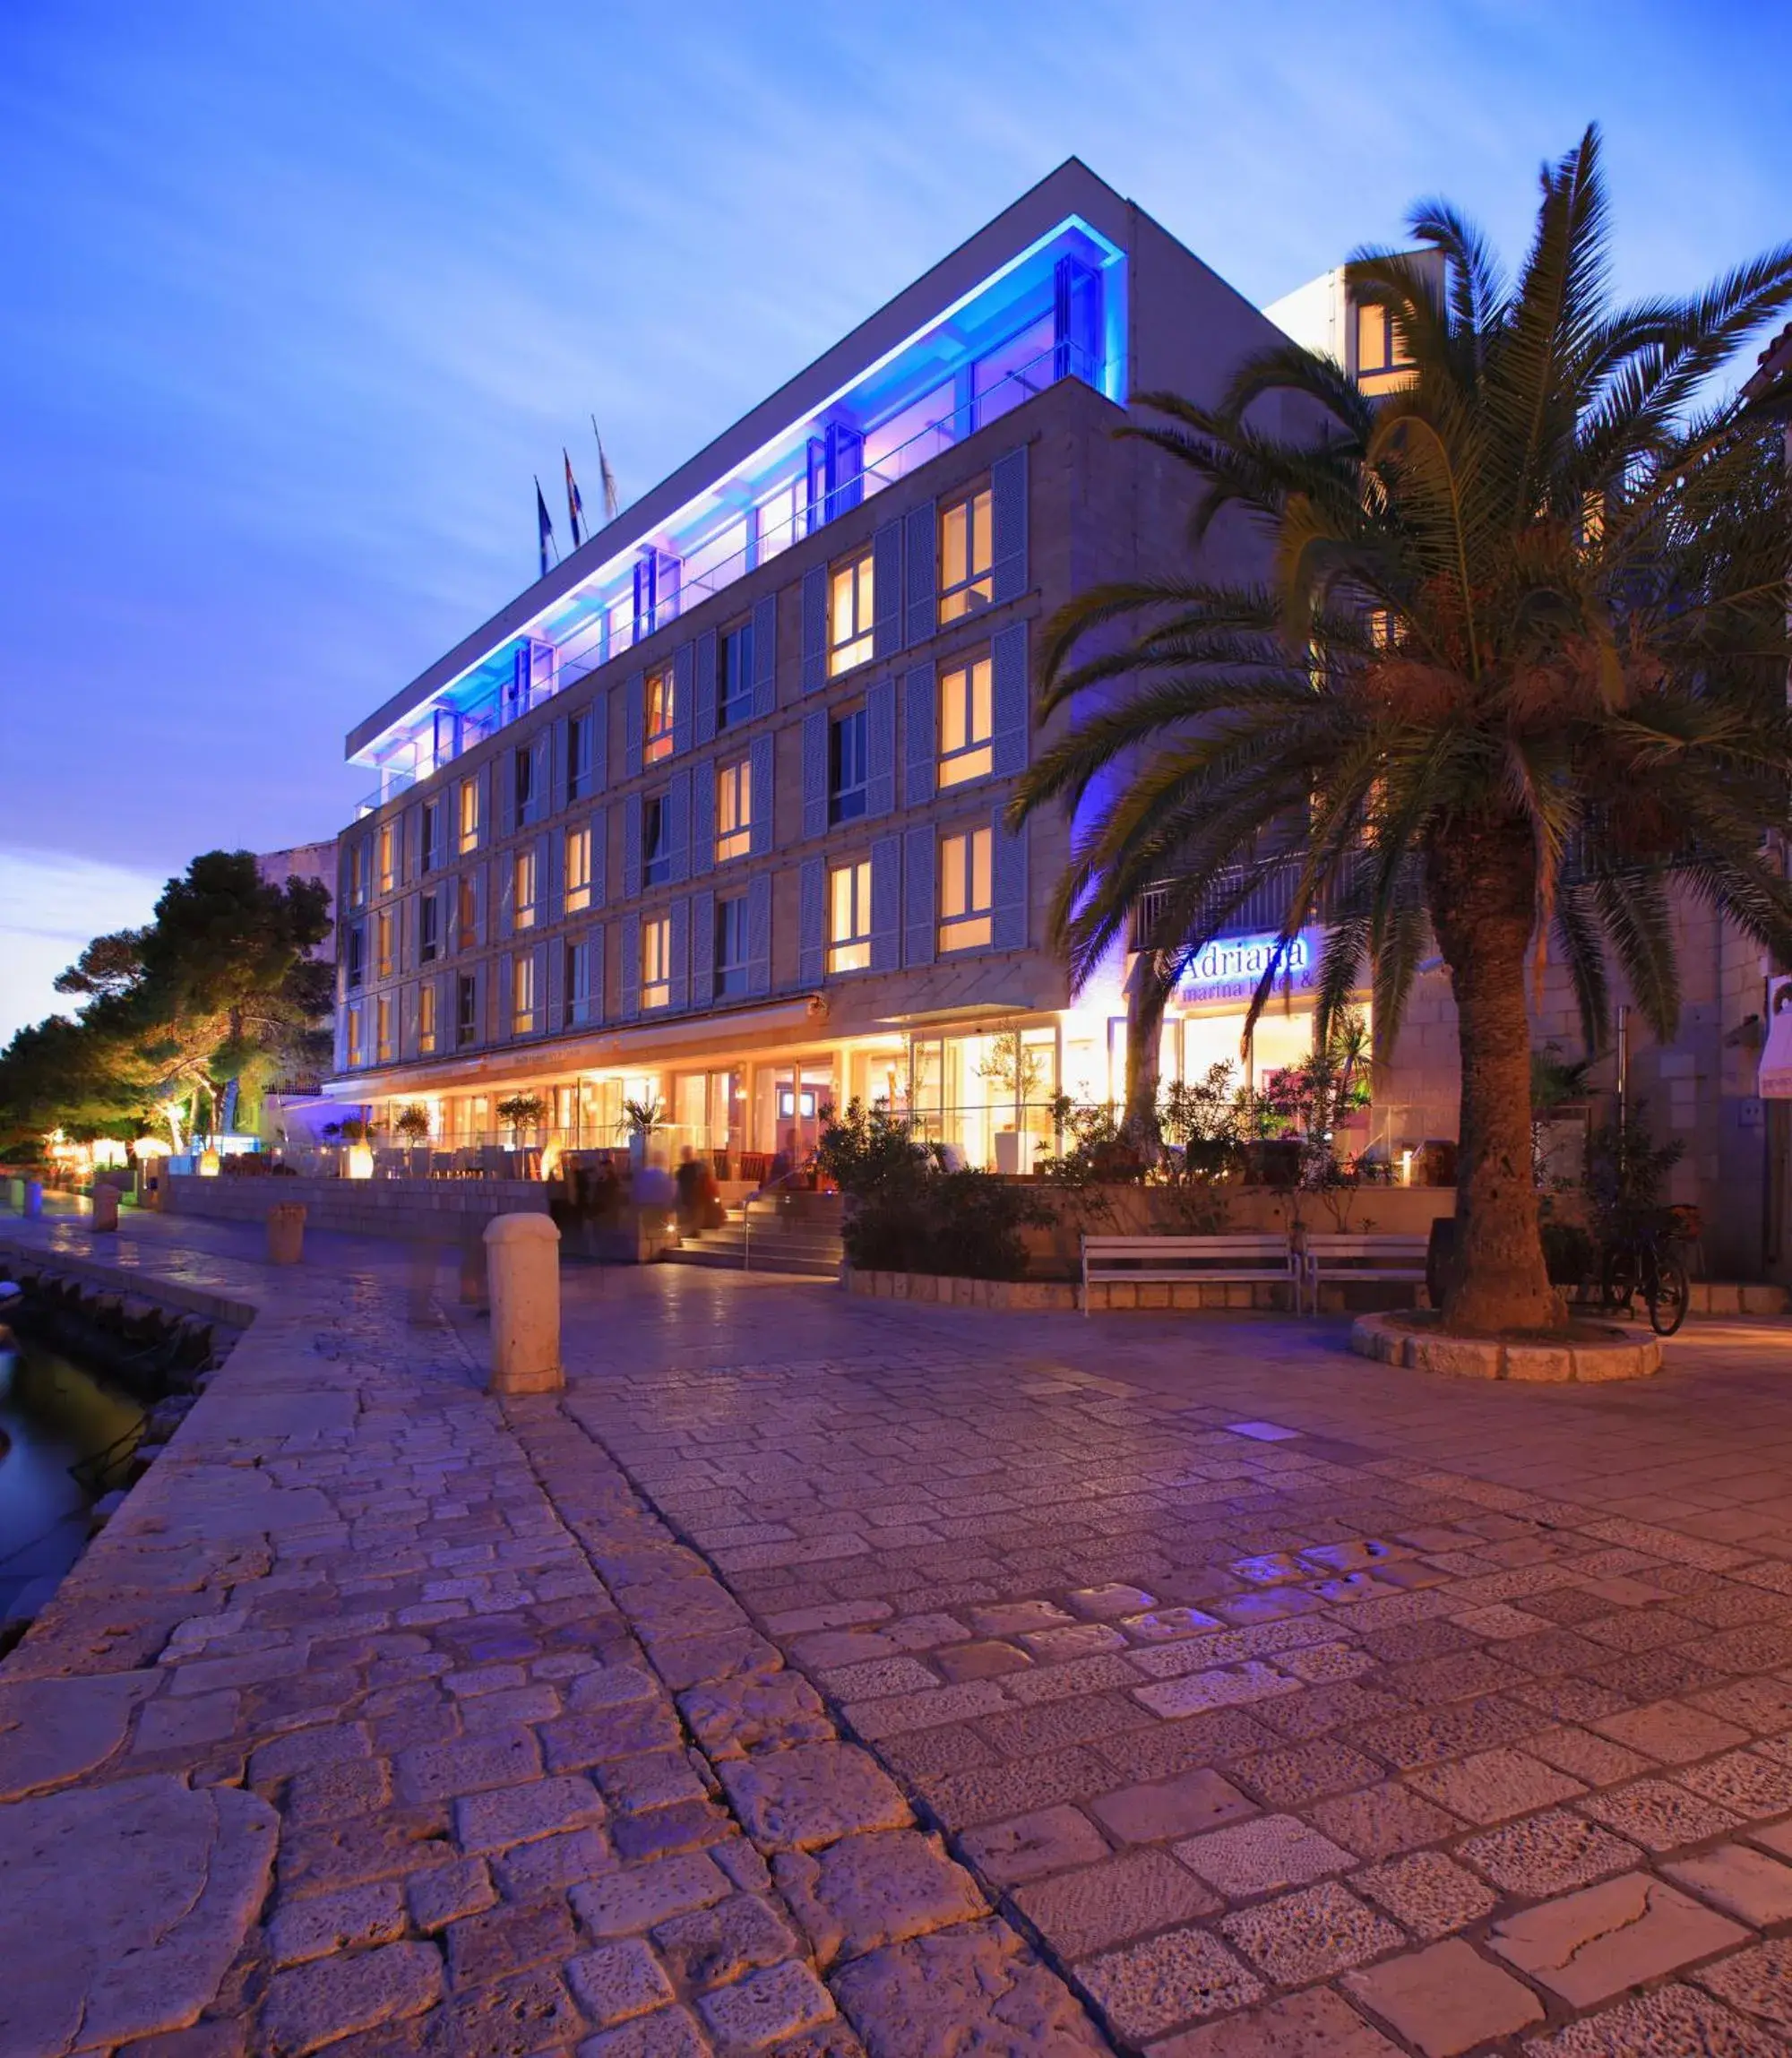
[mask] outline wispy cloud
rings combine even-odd
[[[146,923],[166,881],[163,877],[107,864],[38,850],[0,848],[0,1045],[20,1028],[56,1012],[74,1013],[76,1003],[55,992],[53,983],[94,936]]]

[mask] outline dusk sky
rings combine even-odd
[[[1792,11],[1772,0],[1595,6],[1543,0],[1344,7],[1068,4],[625,8],[316,0],[283,9],[189,0],[7,0],[0,9],[0,607],[6,774],[0,807],[0,1038],[53,1004],[48,981],[94,931],[143,918],[165,875],[216,845],[266,849],[334,833],[370,780],[342,763],[343,732],[534,577],[533,472],[541,475],[564,545],[563,442],[596,508],[595,411],[625,499],[634,498],[1072,152],[1141,204],[1255,302],[1271,300],[1367,241],[1394,239],[1411,200],[1445,192],[1516,251],[1533,204],[1538,163],[1605,125],[1623,291],[1682,290],[1792,233]]]

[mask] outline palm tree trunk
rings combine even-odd
[[[1563,1303],[1549,1285],[1541,1244],[1531,1158],[1531,1038],[1524,994],[1528,956],[1536,915],[1535,859],[1527,827],[1507,821],[1456,825],[1434,842],[1428,855],[1427,882],[1434,930],[1450,974],[1458,1012],[1460,1100],[1456,1250],[1443,1315],[1446,1328],[1460,1330],[1554,1328],[1566,1321]]]
[[[1146,951],[1136,955],[1127,984],[1127,1025],[1125,1063],[1125,1103],[1122,1125],[1124,1133],[1150,1158],[1155,1158],[1160,1140],[1158,1109],[1163,1019],[1170,993],[1160,955]]]

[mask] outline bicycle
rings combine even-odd
[[[1606,1310],[1633,1314],[1634,1298],[1641,1292],[1654,1333],[1666,1338],[1676,1333],[1684,1321],[1690,1300],[1690,1285],[1685,1266],[1675,1249],[1673,1233],[1664,1227],[1642,1223],[1627,1237],[1607,1246],[1602,1265],[1601,1296]]]

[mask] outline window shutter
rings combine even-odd
[[[592,809],[590,817],[590,908],[594,910],[603,906],[607,897],[607,818],[604,809]]]
[[[894,812],[896,789],[896,685],[893,678],[880,681],[868,687],[866,696],[866,814],[868,818],[883,817]]]
[[[488,848],[494,839],[494,807],[493,778],[495,760],[488,759],[479,769],[478,775],[478,818],[476,848]]]
[[[901,839],[892,834],[874,840],[871,848],[870,967],[874,972],[898,969],[900,960],[900,932]]]
[[[673,656],[674,703],[673,751],[675,755],[687,754],[693,745],[695,680],[694,645],[687,641],[676,649]]]
[[[506,851],[497,860],[497,917],[496,935],[499,940],[508,939],[513,932],[515,871],[514,852]]]
[[[715,978],[715,894],[709,890],[694,893],[690,899],[690,1000],[692,1007],[707,1008],[713,1004]]]
[[[558,1025],[558,1014],[550,1012],[550,962],[561,954],[564,946],[542,942],[534,946],[534,1027],[532,1034],[541,1037]]]
[[[747,890],[747,993],[762,998],[771,992],[771,879],[769,873],[762,873],[750,882]]]
[[[1028,701],[1027,624],[1022,621],[996,633],[991,642],[993,719],[992,770],[996,776],[1017,774],[1026,768],[1028,755]]]
[[[708,757],[698,760],[690,771],[691,814],[689,874],[694,878],[706,874],[713,865],[717,821],[716,805],[716,762]]]
[[[561,920],[564,911],[565,844],[566,832],[564,827],[557,827],[540,838],[538,857],[538,896],[541,910],[539,919],[550,927]]]
[[[992,512],[992,600],[997,605],[1020,598],[1028,589],[1028,457],[1025,444],[994,461],[991,470]]]
[[[687,767],[673,773],[668,783],[667,801],[669,881],[674,883],[683,883],[689,875],[691,771]]]
[[[528,746],[531,760],[530,797],[527,819],[531,823],[540,822],[553,808],[550,734],[545,731]]]
[[[935,633],[936,506],[931,499],[909,512],[906,519],[905,586],[906,643],[912,645],[928,641]]]
[[[806,573],[802,582],[802,690],[806,694],[823,688],[826,683],[827,638],[827,598],[828,578],[826,566],[814,566]]]
[[[625,901],[633,902],[639,899],[642,890],[642,797],[639,793],[632,793],[625,799],[623,814],[624,825],[623,894]]]
[[[825,961],[826,866],[821,857],[804,859],[799,871],[798,981],[805,986],[820,986],[823,977]]]
[[[538,996],[545,1005],[545,1025],[548,1033],[557,1032],[568,1024],[566,968],[570,943],[563,939],[544,947],[547,960],[546,984]]]
[[[874,654],[875,659],[885,659],[900,650],[902,643],[903,607],[901,577],[901,521],[898,518],[877,528],[873,539]]]
[[[717,725],[717,638],[714,631],[706,631],[696,639],[695,649],[694,741],[699,747],[714,740]]]
[[[644,715],[644,673],[638,671],[627,676],[623,688],[625,735],[625,778],[631,779],[640,776],[642,771]]]
[[[1005,829],[1001,810],[996,810],[992,821],[992,947],[1002,950],[1022,950],[1028,942],[1028,895],[1027,828],[1012,834]]]
[[[632,912],[624,917],[620,926],[621,970],[621,1017],[625,1020],[634,1020],[640,1013],[641,958],[641,919],[639,914]]]
[[[474,926],[476,947],[484,947],[490,940],[487,866],[483,863],[473,867]]]
[[[776,666],[777,596],[775,592],[762,597],[755,604],[753,616],[754,717],[757,719],[771,715],[776,708]]]
[[[556,815],[564,812],[569,802],[568,721],[564,716],[553,721],[550,730],[552,790],[548,811]]]
[[[909,669],[905,681],[905,804],[911,806],[931,799],[935,790],[937,740],[937,693],[935,665],[927,664]]]
[[[411,1059],[418,1055],[419,1034],[419,1019],[418,986],[413,982],[403,988],[401,1007],[399,1055],[404,1059]]]
[[[588,933],[588,983],[584,1020],[590,1025],[601,1024],[605,1019],[606,988],[606,933],[603,926],[594,926]]]
[[[496,1007],[496,1040],[509,1041],[513,1035],[513,1003],[514,988],[514,958],[506,953],[495,960],[498,972],[498,991]]]
[[[755,737],[750,745],[749,759],[752,814],[749,845],[751,856],[769,855],[773,844],[775,738],[769,734]]]
[[[931,824],[909,830],[904,837],[904,964],[911,967],[933,963],[935,954],[935,831]]]
[[[589,751],[589,792],[593,795],[603,791],[607,780],[609,697],[599,693],[591,704],[587,719],[581,724],[582,748]]]
[[[517,750],[513,746],[500,753],[496,762],[500,786],[499,800],[500,807],[498,832],[500,838],[509,838],[517,827],[515,805]]]
[[[420,878],[422,871],[422,831],[423,811],[421,805],[413,805],[405,811],[401,843],[401,883],[413,884]]]
[[[803,725],[803,834],[806,839],[824,835],[828,825],[829,719],[825,710],[813,710],[805,716]]]
[[[668,910],[669,962],[668,974],[668,1006],[672,1012],[682,1012],[689,1007],[690,912],[688,898],[681,897],[672,902]]]

